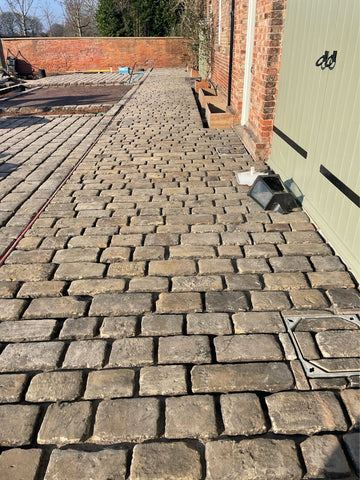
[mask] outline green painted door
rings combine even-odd
[[[360,128],[359,115],[360,109],[359,88],[360,70],[359,66],[360,52],[359,28],[360,0],[287,0],[287,6],[278,96],[271,158],[269,164],[282,178],[303,203],[304,208],[317,224],[321,232],[358,278],[360,278],[360,255],[359,204]]]

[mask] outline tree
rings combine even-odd
[[[2,12],[0,15],[0,36],[8,36],[12,37],[17,36],[23,36],[23,27],[22,18],[19,14],[11,12]],[[26,27],[28,36],[37,36],[42,35],[44,30],[41,22],[39,18],[34,16],[26,16]]]
[[[31,17],[30,17],[29,13],[33,5],[34,0],[5,0],[9,8],[10,12],[14,14],[17,18],[18,23],[19,22],[21,30],[21,35],[25,36],[29,36],[30,30]]]
[[[125,35],[125,25],[122,10],[120,4],[118,0],[99,0],[97,9],[96,14],[96,19],[99,32],[102,36],[107,36],[112,37],[121,36]]]
[[[178,5],[178,0],[99,0],[97,15],[98,28],[102,35],[111,36],[120,36],[120,35],[132,37],[153,36],[164,36],[174,34],[180,19],[180,9]]]
[[[96,0],[62,0],[61,3],[64,11],[65,21],[65,26],[70,35],[78,36],[81,37],[85,35],[96,35],[97,29],[95,18],[96,16]]]

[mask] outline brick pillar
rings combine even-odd
[[[271,151],[272,131],[274,122],[277,92],[280,69],[280,61],[285,18],[286,0],[257,0],[254,53],[253,58],[253,76],[252,80],[250,114],[248,124],[240,129],[241,135],[248,150],[255,159],[268,159]]]

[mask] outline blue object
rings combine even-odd
[[[131,68],[122,66],[120,67],[119,68],[119,74],[128,74],[130,73],[130,69]]]

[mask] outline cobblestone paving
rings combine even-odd
[[[315,315],[356,312],[359,305],[358,291],[349,273],[302,211],[285,215],[263,211],[236,182],[234,173],[252,163],[235,132],[203,129],[187,76],[180,70],[154,70],[110,124],[88,155],[0,268],[0,480],[116,480],[120,479],[237,480],[355,478],[358,462],[358,439],[360,395],[358,377],[307,379],[287,335],[283,315]],[[36,174],[20,170],[22,178],[5,194],[1,205],[9,205],[2,230],[16,235],[18,226],[10,222],[25,211],[10,215],[21,199],[33,205],[34,195],[20,197],[11,189],[36,183],[43,195],[54,187],[46,177],[53,168],[46,159],[65,155],[61,142],[71,142],[74,149],[68,159],[80,157],[86,145],[77,147],[77,129],[86,128],[92,117],[55,118],[45,125],[38,119],[26,130],[22,119],[14,119],[12,129],[1,131],[9,155],[28,159]],[[336,356],[338,361],[356,361],[356,328],[335,318],[327,325],[318,318],[315,325],[310,321],[297,334],[302,340],[308,358]],[[44,126],[59,133],[60,141],[47,142],[39,132]],[[219,158],[215,147],[226,147],[230,153]],[[1,182],[7,189],[11,176]],[[45,154],[49,144],[55,149]]]

